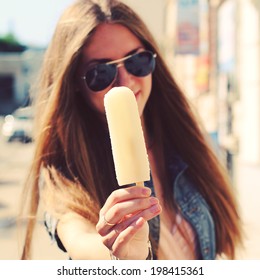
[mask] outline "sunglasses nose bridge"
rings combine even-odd
[[[123,60],[122,62],[118,63],[117,66],[117,73],[115,78],[115,82],[116,86],[124,86],[131,87],[133,82],[133,78],[131,74],[126,68]]]
[[[116,64],[117,69],[118,68],[122,67],[123,65],[124,67],[124,62],[123,61]]]

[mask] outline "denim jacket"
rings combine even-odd
[[[170,171],[173,189],[173,194],[179,210],[185,219],[187,220],[194,230],[198,244],[198,255],[201,259],[208,260],[216,259],[216,251],[215,228],[214,222],[208,205],[202,196],[197,190],[193,182],[188,178],[187,173],[188,165],[181,160],[178,156],[171,157]],[[160,225],[160,217],[158,216],[149,221],[151,235],[158,246],[159,241]],[[151,180],[144,184],[152,189],[152,195],[155,195],[151,176]],[[155,251],[154,253],[156,259]]]
[[[172,183],[173,185],[173,194],[179,210],[186,220],[187,220],[194,230],[198,244],[198,255],[201,259],[208,260],[216,259],[216,252],[215,229],[214,222],[208,205],[200,193],[196,190],[196,186],[194,184],[188,177],[186,173],[188,166],[177,156],[173,156],[171,159],[171,164],[169,165]],[[62,250],[66,252],[56,232],[57,220],[45,212],[45,226],[52,240],[57,242],[58,247]],[[154,241],[159,245],[160,221],[160,217],[158,216],[149,221],[150,233]],[[152,195],[155,196],[152,177],[151,180],[145,182],[145,186],[150,187],[152,191]],[[154,257],[156,260],[156,253],[154,250]]]

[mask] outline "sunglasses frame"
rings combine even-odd
[[[153,51],[145,50],[144,51],[138,52],[127,56],[120,59],[118,59],[104,63],[100,63],[103,65],[109,65],[116,64],[117,69],[118,68],[124,66],[124,61],[125,61],[130,58],[134,56],[135,55],[142,53],[148,53],[152,54],[152,57],[155,58],[157,57],[157,54],[152,52]],[[81,79],[85,80],[85,83],[88,88],[92,91],[96,92],[101,91],[101,90],[99,90],[95,91],[90,88],[89,87],[86,80],[86,73],[85,75],[80,77]],[[115,79],[117,75],[117,72],[112,82],[107,86],[103,89],[102,90],[103,90],[109,86],[111,84],[112,84]],[[134,74],[128,72],[128,70],[126,69],[128,73],[135,76]]]

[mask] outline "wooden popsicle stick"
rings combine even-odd
[[[136,182],[136,184],[135,182],[136,186],[144,187],[144,182]]]

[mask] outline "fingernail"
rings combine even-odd
[[[153,204],[151,205],[158,203],[158,199],[154,197],[151,197],[149,200],[150,204]]]
[[[146,187],[144,188],[142,188],[142,194],[146,196],[150,196],[151,194],[151,189]]]
[[[151,214],[152,213],[156,213],[160,211],[160,207],[159,204],[157,204],[153,205],[150,209]]]

